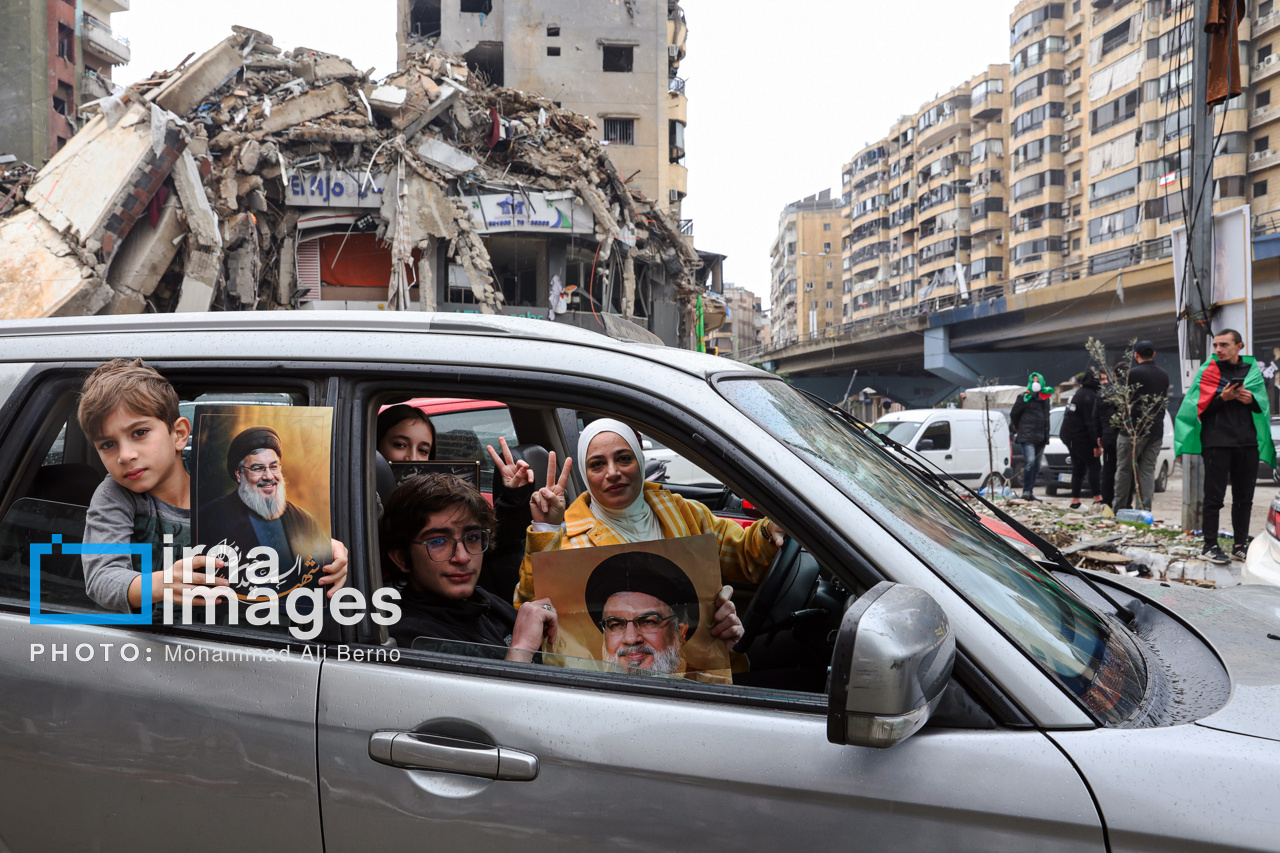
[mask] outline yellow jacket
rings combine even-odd
[[[723,580],[732,583],[738,582],[757,583],[763,578],[778,549],[766,531],[762,519],[744,529],[737,522],[716,517],[704,504],[686,500],[654,483],[645,482],[643,496],[658,519],[664,538],[676,538],[711,533],[717,534],[720,546],[719,556]],[[582,493],[566,511],[564,525],[558,531],[534,532],[531,527],[527,533],[526,554],[520,568],[520,577],[514,600],[515,606],[534,599],[534,590],[531,555],[538,552],[562,549],[623,544],[610,527],[598,521],[589,508],[589,493]]]

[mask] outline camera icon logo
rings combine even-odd
[[[153,607],[147,606],[139,613],[65,613],[49,614],[41,612],[40,604],[41,582],[41,557],[55,554],[55,545],[63,554],[120,555],[138,555],[141,559],[141,599],[150,602],[152,594],[152,546],[147,544],[83,544],[63,543],[61,534],[53,534],[49,543],[32,543],[29,548],[30,566],[30,624],[45,625],[153,625]]]

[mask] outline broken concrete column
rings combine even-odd
[[[238,47],[244,42],[239,36],[232,36],[227,38],[214,48],[201,56],[183,70],[179,76],[165,85],[155,100],[161,107],[180,116],[187,114],[227,81],[242,66],[243,58]]]
[[[310,91],[274,107],[271,116],[265,119],[255,135],[262,136],[280,131],[323,116],[348,106],[347,90],[343,84],[336,82],[322,88]]]
[[[145,298],[152,294],[178,251],[181,240],[186,231],[182,223],[181,209],[176,196],[170,196],[163,207],[157,225],[153,228],[147,220],[134,227],[109,265],[107,281],[123,300],[117,300],[117,304],[123,306],[122,310],[111,313],[139,313],[145,306]]]
[[[280,306],[290,306],[295,286],[295,260],[294,255],[295,239],[292,235],[284,239],[280,245],[276,300]]]
[[[222,259],[222,251],[216,250],[189,250],[186,255],[183,281],[175,312],[203,312],[209,310],[219,281]]]
[[[184,152],[173,171],[174,185],[186,216],[188,227],[198,243],[203,246],[220,248],[222,244],[217,217],[209,203],[208,197],[202,184],[198,167],[190,152]]]
[[[623,278],[622,313],[626,319],[630,319],[634,316],[635,293],[636,282],[633,255],[627,252],[623,260]]]
[[[437,311],[436,285],[434,270],[438,247],[437,238],[431,237],[423,241],[419,246],[421,256],[417,266],[419,294],[419,307],[421,311]]]
[[[226,268],[227,272],[228,291],[240,301],[241,307],[252,311],[257,301],[257,253],[254,246],[246,245],[227,254]]]

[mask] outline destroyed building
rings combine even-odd
[[[425,48],[380,84],[339,56],[305,48],[283,51],[264,33],[240,27],[209,52],[97,102],[98,113],[36,174],[17,178],[0,223],[0,317],[167,311],[369,308],[473,311],[547,317],[598,329],[625,317],[670,344],[690,345],[710,273],[666,205],[655,204],[625,180],[592,134],[593,122],[538,95],[492,86],[459,56]]]

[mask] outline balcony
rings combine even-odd
[[[1082,85],[1080,80],[1075,80],[1065,88],[1065,97],[1069,99],[1081,94],[1082,90]]]
[[[1078,163],[1082,160],[1082,149],[1076,148],[1067,153],[1065,159],[1065,164],[1069,166]]]
[[[1075,47],[1065,55],[1065,64],[1069,66],[1074,64],[1080,62],[1084,55],[1084,50],[1080,47]]]
[[[1253,66],[1250,83],[1255,84],[1271,77],[1280,71],[1280,54],[1273,53]]]
[[[1067,186],[1065,197],[1068,199],[1072,199],[1080,196],[1082,192],[1082,186],[1080,181],[1076,181]]]
[[[1267,106],[1258,108],[1252,111],[1249,122],[1249,129],[1259,128],[1280,118],[1280,105],[1275,106]]]
[[[1247,170],[1250,174],[1270,168],[1280,164],[1280,151],[1273,149],[1266,149],[1266,150],[1249,154],[1248,157]]]
[[[1253,24],[1251,37],[1256,38],[1270,32],[1280,26],[1280,10],[1276,10],[1265,16],[1258,18]]]
[[[126,12],[130,10],[130,0],[84,0],[83,8],[91,14],[96,15],[99,10],[108,15],[122,12]]]
[[[1070,233],[1081,229],[1082,226],[1080,220],[1073,218],[1068,218],[1065,222],[1064,231]]]
[[[1067,26],[1067,31],[1069,32],[1083,26],[1085,18],[1084,12],[1074,14],[1068,21]]]
[[[127,64],[131,57],[131,50],[128,39],[114,34],[109,26],[88,14],[82,14],[83,30],[83,45],[86,50],[113,65]]]

